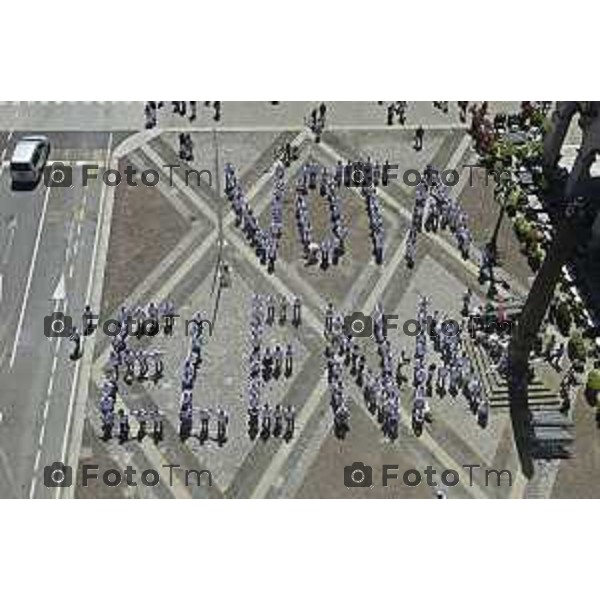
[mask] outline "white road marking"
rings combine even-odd
[[[3,295],[3,274],[0,274],[0,303],[2,303]]]
[[[52,373],[50,377],[47,389],[47,396],[49,396],[52,394],[54,383],[54,374]]]
[[[37,472],[38,470],[41,457],[41,449],[38,448],[34,464],[34,472]]]
[[[58,303],[62,301],[66,298],[66,289],[64,273],[62,273],[58,283],[55,289],[51,298],[52,302]]]
[[[33,276],[43,229],[50,195],[51,188],[49,186],[46,191],[42,212],[35,241],[34,250],[29,271],[19,319],[9,366],[11,371],[15,361],[22,328]]]
[[[42,446],[44,440],[46,427],[46,421],[43,421],[42,423],[42,427],[41,427],[39,436],[38,441],[39,446]]]
[[[37,477],[34,476],[31,483],[29,495],[29,498],[32,499],[34,498],[36,486],[37,484]]]

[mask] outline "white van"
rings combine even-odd
[[[50,144],[48,138],[41,136],[27,136],[20,139],[16,145],[10,163],[10,170],[13,187],[30,186],[35,186],[39,182],[50,152]]]

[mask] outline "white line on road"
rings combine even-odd
[[[46,214],[51,189],[49,186],[46,191],[42,212],[40,219],[35,244],[24,295],[13,347],[9,367],[12,370],[15,360],[19,342],[29,295],[38,252],[45,220]]]
[[[34,472],[37,472],[38,470],[41,457],[41,450],[42,449],[38,448],[34,464]]]
[[[29,498],[32,499],[34,498],[36,486],[37,484],[37,477],[34,476],[31,483],[29,495]]]
[[[45,419],[42,423],[42,427],[41,427],[39,436],[38,441],[39,446],[42,446],[44,441],[46,426],[46,422]]]
[[[47,392],[47,396],[51,396],[53,390],[54,382],[54,374],[52,373],[48,383]]]
[[[88,286],[86,292],[86,297],[85,304],[89,306],[94,276],[95,264],[96,264],[98,248],[102,226],[101,219],[103,214],[105,200],[106,186],[103,186],[100,197],[100,202],[98,210],[98,217],[91,260],[90,275],[88,281]],[[107,151],[106,161],[108,165],[108,162],[109,155],[112,142],[112,133],[110,133]]]

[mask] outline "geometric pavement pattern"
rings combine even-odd
[[[213,335],[206,346],[194,394],[194,407],[223,405],[231,416],[227,443],[222,447],[192,439],[182,444],[177,436],[180,366],[188,344],[177,327],[173,338],[152,338],[152,347],[163,351],[166,377],[156,385],[134,383],[130,388],[120,385],[120,400],[128,409],[157,408],[165,414],[165,440],[156,446],[149,438],[120,446],[116,440],[95,445],[94,451],[106,452],[119,467],[154,468],[162,473],[161,484],[155,488],[129,488],[136,497],[238,497],[432,497],[431,489],[414,488],[346,489],[343,485],[343,465],[355,459],[373,463],[387,462],[421,470],[427,465],[461,472],[460,484],[452,489],[452,497],[477,498],[541,495],[552,480],[551,468],[540,482],[533,480],[526,486],[519,478],[507,411],[494,411],[487,429],[479,428],[463,400],[433,399],[434,423],[417,439],[410,429],[410,398],[403,392],[400,435],[394,443],[385,439],[366,411],[358,390],[350,382],[345,386],[352,402],[351,430],[344,442],[332,435],[332,420],[327,400],[322,337],[325,307],[330,300],[343,312],[359,310],[369,314],[379,300],[386,311],[399,314],[399,321],[414,317],[418,293],[433,297],[433,306],[458,317],[461,296],[466,286],[476,289],[477,266],[463,262],[452,241],[441,236],[420,236],[414,269],[407,270],[402,253],[413,201],[412,192],[399,179],[380,189],[386,232],[386,253],[382,267],[373,264],[366,214],[359,191],[343,189],[343,210],[351,233],[341,264],[324,272],[303,265],[294,219],[294,186],[300,167],[310,160],[330,169],[340,160],[365,158],[399,164],[401,171],[431,164],[441,169],[468,165],[469,141],[463,129],[429,131],[424,151],[416,153],[411,149],[411,133],[337,131],[325,134],[317,146],[308,131],[200,133],[192,134],[196,153],[205,169],[208,156],[216,172],[214,186],[193,183],[187,187],[175,173],[172,187],[158,187],[173,209],[194,226],[123,303],[129,306],[173,299],[178,313],[189,318],[197,309],[211,318],[214,304],[213,281],[220,237],[223,241],[223,253],[232,271],[232,285],[219,296]],[[271,403],[293,403],[297,412],[296,434],[290,442],[277,439],[251,441],[246,434],[245,376],[248,328],[246,323],[252,292],[303,298],[303,325],[298,329],[276,327],[267,334],[273,342],[295,341],[294,375],[288,380],[274,383],[262,397]],[[274,274],[268,274],[233,224],[233,218],[223,194],[223,165],[231,161],[257,218],[266,223],[272,188],[276,149],[288,141],[299,147],[299,157],[286,172],[287,191],[284,203],[284,233]],[[176,134],[164,132],[132,152],[126,159],[135,167],[161,169],[161,165],[178,163]],[[464,464],[475,464],[494,469],[512,469],[514,486],[485,486],[478,476],[465,482]],[[176,473],[169,486],[164,464],[176,464],[189,469],[210,469],[214,486],[186,487]],[[99,436],[98,389],[91,385],[88,401],[87,427]],[[93,380],[99,384],[106,363],[108,340],[99,340]],[[326,206],[317,207],[314,199],[311,216],[317,239],[328,221]],[[404,345],[412,356],[411,342],[393,330],[389,337],[396,355]]]

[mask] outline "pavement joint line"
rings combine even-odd
[[[178,190],[190,200],[194,206],[200,210],[202,214],[210,220],[214,225],[218,223],[218,216],[201,196],[192,190],[189,185],[184,183],[179,174],[173,172],[169,180],[177,190]],[[158,169],[162,170],[163,166],[161,158],[149,145],[145,144],[139,149]]]
[[[214,131],[218,133],[285,132],[293,132],[297,131],[308,136],[310,131],[305,125],[296,122],[282,125],[251,125],[209,126],[190,126],[186,125],[182,127],[164,126],[158,127],[150,131],[158,132],[157,136],[166,133],[179,133],[183,131],[194,133],[210,133]],[[414,131],[421,127],[426,131],[436,131],[467,130],[469,126],[461,121],[427,125],[423,124],[395,125],[389,126],[385,124],[352,125],[348,124],[327,125],[322,133],[340,131],[388,131],[392,132],[405,131]]]
[[[141,131],[133,134],[126,139],[114,150],[113,157],[117,162],[131,153],[137,150],[154,139],[160,136],[163,131],[159,128],[153,128],[155,129]]]
[[[174,190],[173,187],[166,185],[160,178],[156,187],[171,203],[173,207],[183,218],[188,223],[194,215],[193,211],[189,209],[187,205],[180,199],[178,191]],[[143,169],[145,165],[143,160],[136,157],[132,153],[129,157],[130,162],[139,169]],[[141,148],[137,151],[141,152]]]
[[[136,288],[122,303],[128,306],[132,306],[139,303],[141,299],[149,293],[156,284],[161,282],[166,277],[168,272],[172,272],[174,264],[178,262],[185,253],[195,248],[199,237],[198,231],[192,229],[186,233],[184,237],[176,246]]]
[[[449,160],[445,170],[456,170],[461,160],[466,154],[469,151],[471,143],[470,135],[465,132],[458,146],[453,153]],[[457,196],[460,194],[456,194]]]

